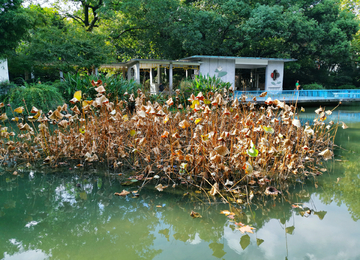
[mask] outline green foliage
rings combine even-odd
[[[336,88],[340,89],[356,89],[358,88],[354,85],[342,85]]]
[[[302,85],[302,88],[305,90],[317,90],[326,89],[323,86],[317,83],[314,83],[310,84]]]
[[[197,95],[200,91],[201,92],[205,95],[210,91],[214,93],[217,92],[222,92],[225,90],[229,90],[229,89],[232,85],[228,82],[223,82],[220,78],[215,76],[211,77],[209,75],[205,76],[203,75],[199,75],[201,76],[195,76],[195,79],[190,83],[192,83],[190,87],[190,88],[183,89],[185,93]]]
[[[23,0],[12,0],[11,2],[7,0],[0,0],[0,57],[4,56],[7,52],[15,49],[19,41],[27,34],[27,30],[31,27],[34,20],[30,15],[29,17],[27,10],[21,6]]]
[[[61,95],[55,87],[45,84],[37,84],[39,83],[29,84],[25,83],[25,86],[17,86],[10,89],[4,100],[4,103],[8,103],[14,108],[27,105],[26,106],[29,111],[31,110],[32,106],[34,106],[44,111],[48,111],[50,109],[55,109],[58,105],[62,105],[64,101]]]
[[[101,80],[106,90],[107,95],[110,100],[116,100],[116,98],[122,99],[125,92],[131,93],[135,93],[141,86],[133,80],[129,81],[118,75],[114,75],[109,77],[102,75],[97,76],[95,75],[85,75],[66,73],[68,74],[64,74],[64,81],[55,83],[54,85],[61,93],[65,99],[67,101],[71,99],[76,91],[81,90],[85,99],[95,99],[97,93],[94,87],[91,83],[93,81],[98,82],[96,81]]]

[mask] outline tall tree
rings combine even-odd
[[[15,49],[18,43],[27,32],[34,20],[31,16],[29,16],[26,9],[21,6],[23,0],[0,0],[0,57],[5,55],[7,51]]]

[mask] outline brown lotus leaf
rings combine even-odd
[[[265,97],[267,94],[267,92],[264,92],[260,94],[259,97]]]
[[[155,186],[156,189],[161,192],[162,191],[164,191],[162,190],[166,188],[169,186],[164,186],[161,184],[157,184],[159,185]]]
[[[161,117],[167,116],[166,115],[162,109],[160,108],[158,111],[157,109],[156,116]]]
[[[212,187],[210,191],[210,195],[213,196],[215,196],[219,191],[219,187],[218,183],[214,183],[216,184],[212,185]]]
[[[169,134],[169,132],[168,131],[164,131],[164,133],[160,136],[163,138],[167,138]]]
[[[49,117],[49,119],[57,121],[57,120],[61,120],[64,116],[63,113],[62,115],[58,109],[54,111]]]
[[[178,134],[177,132],[173,134],[172,137],[175,138],[180,138],[179,132]]]
[[[189,102],[191,103],[197,98],[193,95],[195,94],[191,94],[189,98],[188,99]]]
[[[202,92],[199,92],[197,96],[196,95],[196,99],[200,100],[204,100],[205,98]]]
[[[184,120],[180,122],[179,125],[180,127],[184,129],[189,127],[190,125],[190,123],[186,120]]]
[[[131,193],[125,190],[124,189],[121,193],[115,192],[114,195],[121,196],[125,196]]]
[[[272,97],[268,97],[264,103],[267,105],[271,105],[273,102],[271,98]]]
[[[198,213],[194,211],[191,211],[190,216],[194,218],[202,218],[202,216]]]
[[[138,111],[137,110],[137,114],[139,117],[146,118],[146,113],[142,110]]]
[[[65,128],[69,125],[69,122],[66,120],[61,120],[58,124],[60,127]]]
[[[94,89],[99,93],[105,93],[106,90],[105,90],[104,86],[101,85],[98,87]]]
[[[3,121],[7,120],[8,118],[6,114],[7,113],[3,113],[0,117],[0,120]]]
[[[324,111],[323,108],[322,109],[321,107],[317,109],[316,108],[315,113],[319,115]]]
[[[327,160],[332,158],[332,153],[329,149],[325,149],[325,150],[319,153],[319,155],[323,156],[324,160]]]
[[[167,100],[166,103],[168,106],[172,106],[174,103],[172,98],[171,98]]]
[[[300,120],[296,119],[293,119],[292,121],[292,125],[296,126],[298,128],[302,127],[301,126]]]
[[[70,109],[76,114],[81,114],[81,113],[77,106],[76,105]]]
[[[69,101],[71,104],[75,104],[80,101],[78,99],[74,97],[75,98],[73,98]]]

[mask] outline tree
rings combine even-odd
[[[91,72],[93,68],[107,62],[111,57],[113,50],[111,45],[108,40],[107,36],[99,32],[90,32],[77,24],[77,23],[67,19],[61,15],[53,8],[41,8],[40,6],[30,5],[29,12],[35,17],[37,17],[37,26],[31,30],[31,36],[18,47],[14,59],[18,61],[25,68],[31,70],[36,66],[44,68],[55,68],[59,70],[69,71],[75,68],[78,70],[84,68]]]
[[[15,49],[19,41],[23,38],[27,31],[34,21],[34,19],[28,15],[27,10],[21,6],[23,0],[0,0],[0,57],[5,55],[7,51]]]

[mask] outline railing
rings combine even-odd
[[[325,90],[279,90],[257,91],[235,91],[235,97],[240,98],[244,94],[250,102],[254,96],[259,101],[263,101],[270,97],[274,100],[274,99],[290,101],[296,100],[300,100],[304,101],[309,100],[330,100],[328,101],[334,100],[334,101],[338,100],[340,101],[344,99],[352,99],[356,100],[356,99],[360,100],[360,89],[329,89]],[[259,97],[259,95],[264,92],[268,93],[266,97]]]

